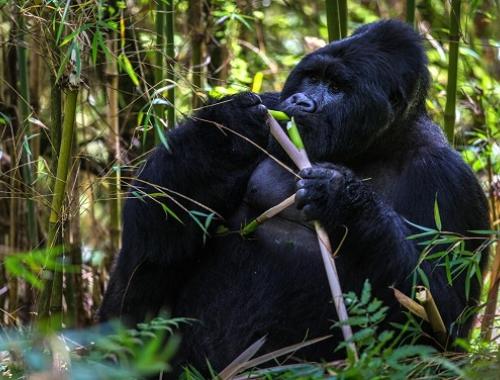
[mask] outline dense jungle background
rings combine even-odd
[[[303,56],[333,40],[349,35],[357,26],[384,18],[396,18],[410,23],[424,36],[433,81],[426,108],[479,178],[491,206],[491,231],[482,231],[489,239],[490,264],[483,278],[484,289],[474,329],[469,339],[460,341],[463,353],[437,353],[431,348],[407,344],[395,347],[392,334],[376,331],[381,306],[371,299],[369,284],[360,295],[345,296],[361,331],[354,337],[361,356],[333,363],[280,366],[280,359],[299,347],[286,348],[267,358],[253,358],[249,353],[236,365],[219,375],[226,380],[274,359],[274,367],[252,373],[261,377],[300,378],[498,378],[500,371],[500,308],[497,296],[500,279],[500,33],[499,0],[272,1],[268,0],[0,0],[0,374],[1,378],[58,379],[137,378],[167,369],[181,337],[176,333],[177,325],[190,322],[161,316],[132,330],[116,327],[112,335],[104,335],[94,322],[114,259],[120,248],[121,210],[135,172],[156,144],[169,144],[162,133],[201,106],[208,95],[217,96],[244,91],[280,91],[290,70]],[[449,277],[461,270],[475,277],[475,254],[454,255]],[[445,235],[440,238],[460,248],[463,237]],[[185,369],[184,378],[201,378],[195,368]],[[418,317],[408,312],[415,323],[410,327],[418,333]],[[439,214],[437,210],[435,233],[439,233]]]

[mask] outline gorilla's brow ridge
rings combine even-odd
[[[340,58],[327,54],[319,54],[321,55],[311,56],[306,65],[300,70],[300,74],[307,77],[307,76],[316,75],[324,79],[332,80],[340,85],[344,85],[348,84],[352,76],[348,67],[344,64],[342,62]]]

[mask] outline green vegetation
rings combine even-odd
[[[490,202],[492,231],[471,231],[470,236],[459,236],[442,231],[438,204],[435,209],[435,228],[417,226],[422,232],[410,238],[423,238],[421,260],[439,259],[450,282],[462,272],[470,279],[478,276],[478,252],[466,252],[463,242],[481,235],[490,237],[482,250],[491,252],[490,266],[482,280],[484,290],[472,336],[459,342],[463,353],[439,353],[427,347],[414,345],[413,338],[421,334],[419,316],[408,311],[408,324],[397,326],[396,333],[377,328],[385,317],[385,306],[372,297],[369,282],[360,294],[346,294],[350,325],[356,330],[351,342],[342,343],[332,351],[355,342],[360,357],[329,363],[278,366],[251,372],[265,378],[299,379],[436,378],[495,379],[500,371],[500,315],[498,293],[500,278],[500,39],[500,2],[491,0],[457,1],[418,0],[346,1],[299,1],[95,0],[0,0],[0,378],[132,379],[167,370],[181,338],[176,332],[181,324],[198,322],[161,316],[132,330],[117,325],[109,326],[110,335],[92,325],[119,245],[121,208],[134,174],[155,144],[169,145],[163,133],[201,104],[206,95],[219,96],[242,91],[280,91],[288,73],[305,54],[331,41],[347,36],[358,26],[384,17],[405,20],[422,33],[428,51],[429,67],[433,80],[427,105],[430,116],[439,124],[479,178]],[[250,358],[231,373],[235,376],[289,354],[299,347],[285,348],[266,358]],[[214,215],[192,211],[190,215],[205,232]],[[185,368],[183,378],[200,379],[195,368]],[[425,283],[425,274],[416,267],[414,281]],[[450,244],[451,250],[438,250],[441,244]],[[274,113],[275,118],[286,119],[286,115]],[[159,203],[166,194],[158,192]],[[175,216],[165,205],[165,213]]]

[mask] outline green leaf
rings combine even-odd
[[[174,212],[167,206],[163,203],[160,203],[162,207],[166,214],[171,216],[177,221],[182,224],[184,224],[181,219],[177,216],[175,212]]]
[[[60,63],[56,76],[56,82],[58,82],[65,70],[70,57],[72,51],[73,45],[70,45],[67,50]]]
[[[440,232],[442,228],[442,226],[441,219],[439,211],[438,201],[437,198],[437,193],[435,197],[434,208],[434,218],[436,226],[436,227]]]
[[[127,54],[121,53],[119,56],[119,60],[120,66],[128,75],[132,81],[135,86],[139,86],[139,80],[136,74],[130,61],[126,55]]]
[[[371,298],[371,293],[372,289],[369,280],[365,280],[362,291],[360,303],[362,304],[360,305],[367,305]]]
[[[419,276],[421,280],[425,287],[430,288],[430,286],[428,278],[426,274],[423,270],[422,268],[418,267],[417,270]]]
[[[56,35],[56,45],[59,41],[65,26],[65,22],[68,11],[70,6],[71,0],[67,0],[63,13],[63,15],[61,21],[59,22],[59,26]]]

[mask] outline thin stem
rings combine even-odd
[[[189,9],[190,13],[191,35],[191,51],[192,55],[191,60],[192,84],[193,88],[192,103],[192,107],[195,109],[201,106],[201,102],[198,93],[200,91],[202,84],[202,47],[204,35],[202,15],[203,9],[202,1],[198,0],[190,0],[190,5]]]
[[[166,44],[165,44],[167,64],[166,79],[170,87],[167,92],[167,99],[171,104],[167,110],[167,127],[172,129],[175,125],[175,57],[174,34],[174,0],[165,0],[166,7],[165,20],[165,34]]]
[[[156,8],[155,19],[156,38],[155,61],[155,68],[154,72],[155,78],[155,85],[162,83],[164,74],[164,60],[165,38],[166,7],[164,1],[158,1]],[[158,119],[163,119],[164,115],[164,107],[160,103],[154,106],[155,117],[154,119],[155,127],[153,129],[155,144],[159,144],[161,140],[158,134],[163,127],[162,123],[160,123]]]
[[[108,85],[106,88],[108,102],[107,115],[107,122],[110,128],[112,150],[115,160],[111,173],[110,196],[111,194],[110,214],[111,249],[114,255],[120,248],[121,210],[121,162],[122,164],[121,154],[119,120],[118,87],[118,76],[117,63],[115,59],[108,57],[107,62],[107,73]],[[115,37],[115,33],[111,33],[108,39],[108,47],[114,57],[116,56],[117,46],[117,42]]]
[[[339,18],[340,34],[340,38],[344,38],[347,36],[348,28],[348,11],[347,0],[339,0],[338,4],[339,10]]]
[[[330,240],[326,231],[317,220],[314,223],[323,262],[327,276],[338,318],[341,323],[341,328],[345,342],[351,340],[353,335],[351,326],[348,323],[348,315],[344,300],[342,291],[335,263],[332,256],[332,250]],[[311,166],[305,149],[297,149],[274,118],[269,114],[267,120],[272,135],[278,142],[297,166],[301,170]],[[350,343],[348,347],[351,351],[356,359],[358,358],[357,351],[354,343]]]
[[[455,115],[457,84],[458,61],[459,43],[460,8],[461,4],[461,0],[452,0],[452,5],[450,13],[449,56],[448,72],[447,95],[444,118],[444,129],[447,137],[450,144],[455,145]]]
[[[341,39],[340,11],[340,7],[339,4],[340,0],[326,0],[326,10],[327,20],[328,36],[330,42]]]
[[[406,5],[406,22],[413,26],[414,26],[415,22],[415,9],[416,5],[415,0],[407,0]]]
[[[54,248],[60,240],[60,234],[59,223],[65,192],[73,138],[76,109],[76,104],[78,93],[77,89],[68,90],[65,101],[64,110],[64,119],[62,129],[62,134],[56,176],[49,220],[49,228],[47,240],[47,248]],[[62,272],[59,270],[53,273],[45,269],[44,277],[49,280],[46,281],[40,298],[39,309],[39,317],[44,317],[48,316],[49,311],[46,305],[50,305],[51,312],[58,313],[62,312]],[[50,282],[53,275],[52,286],[50,288]]]

